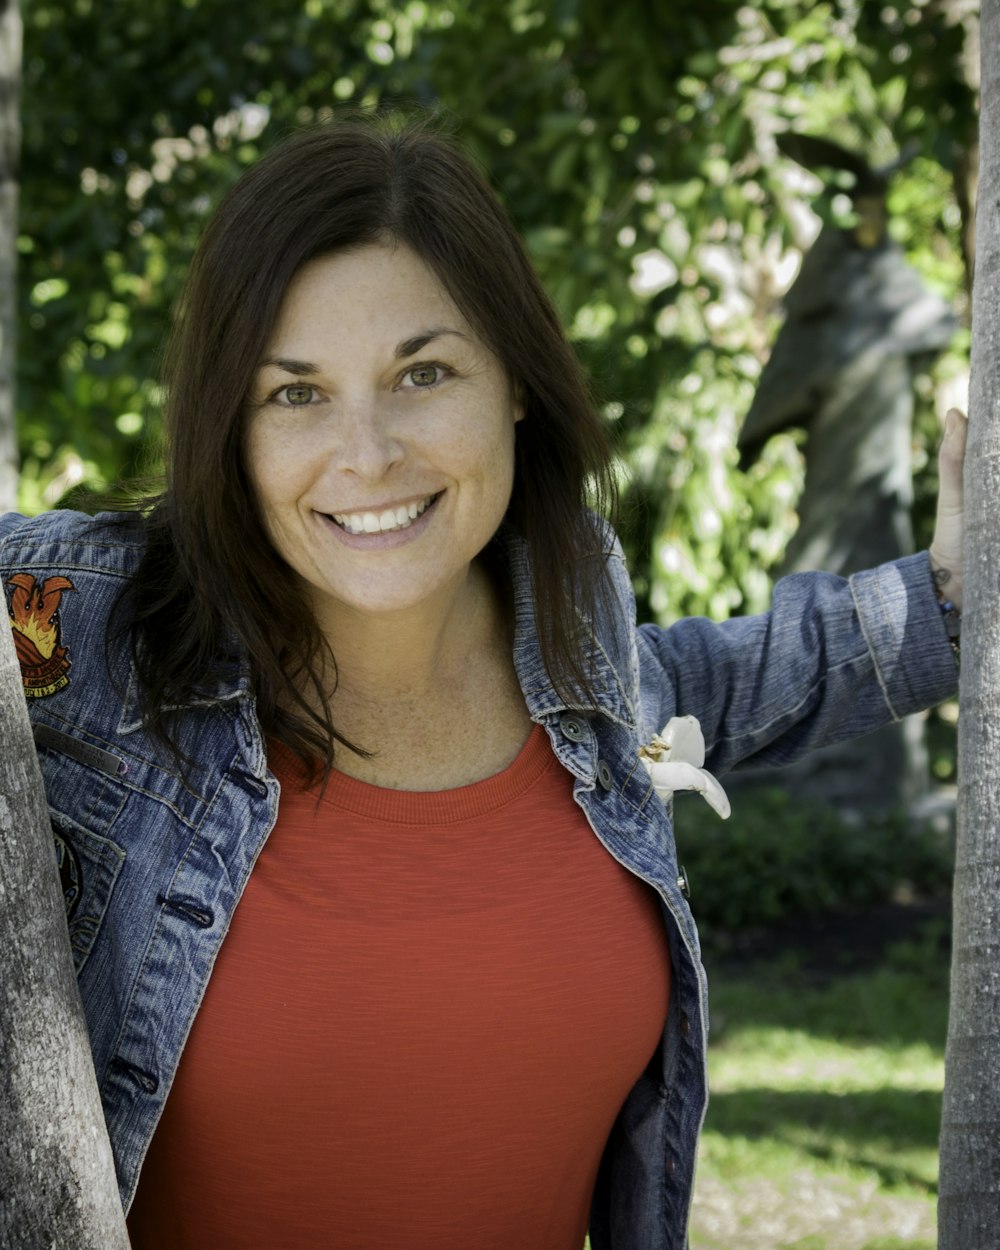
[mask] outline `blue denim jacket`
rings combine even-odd
[[[660,1049],[620,1112],[605,1151],[594,1198],[590,1236],[594,1250],[684,1250],[698,1134],[706,1106],[707,999],[695,924],[680,884],[670,811],[654,794],[636,751],[674,715],[696,715],[707,741],[706,767],[718,776],[738,766],[782,764],[815,746],[860,734],[946,698],[956,687],[956,673],[924,554],[843,579],[825,575],[794,575],[777,584],[771,613],[720,624],[690,618],[668,629],[635,625],[633,596],[620,549],[610,558],[616,608],[600,615],[591,632],[601,707],[586,713],[567,705],[552,691],[538,650],[533,619],[530,566],[522,542],[504,538],[516,609],[515,663],[530,716],[545,727],[561,764],[573,775],[576,799],[607,852],[658,890],[672,958],[672,996]],[[0,574],[9,597],[59,634],[21,645],[22,670],[53,824],[73,952],[123,1201],[126,1209],[212,967],[247,878],[276,818],[279,786],[269,770],[245,662],[234,655],[228,676],[176,713],[182,748],[198,766],[182,773],[143,728],[126,647],[106,644],[109,611],[142,554],[137,528],[58,511],[29,521],[11,514],[0,519]]]

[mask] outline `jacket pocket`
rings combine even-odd
[[[79,973],[92,949],[105,914],[116,878],[125,860],[125,851],[109,839],[91,832],[66,815],[50,809],[55,845],[56,860],[59,872],[75,969]]]
[[[71,725],[64,729],[35,721],[34,734],[47,797],[74,964],[78,976],[93,948],[110,902],[113,888],[126,858],[125,849],[112,839],[128,793],[119,780],[123,762],[110,752],[90,743]]]

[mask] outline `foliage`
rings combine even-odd
[[[746,789],[735,791],[734,804],[739,818],[724,823],[704,805],[681,796],[675,799],[675,826],[678,855],[692,888],[692,906],[706,940],[725,943],[726,936],[757,926],[890,899],[898,893],[934,896],[949,888],[952,854],[944,838],[929,827],[912,830],[900,817],[869,818],[862,824],[845,821],[833,807],[794,799],[785,789]]]
[[[973,104],[960,74],[961,30],[947,24],[940,3],[851,0],[682,0],[670,5],[592,0],[492,0],[179,0],[33,0],[25,16],[20,415],[25,507],[49,507],[80,481],[97,486],[156,464],[159,393],[155,380],[158,350],[188,257],[210,206],[259,151],[298,124],[326,120],[343,103],[414,102],[445,110],[489,170],[520,226],[617,432],[625,500],[623,528],[641,606],[664,622],[694,611],[719,617],[764,606],[772,570],[794,525],[802,461],[794,439],[781,435],[746,475],[735,467],[734,439],[779,318],[779,300],[816,225],[811,209],[843,217],[840,199],[778,153],[774,135],[790,127],[821,133],[887,162],[911,139],[919,154],[893,184],[894,228],[927,278],[955,295],[963,286],[951,170],[967,137]],[[921,449],[937,438],[925,411],[917,436]]]

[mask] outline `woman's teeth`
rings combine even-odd
[[[434,500],[436,496],[430,496],[421,502],[385,510],[381,513],[369,512],[346,514],[332,514],[334,521],[351,534],[387,532],[408,528],[427,508]]]

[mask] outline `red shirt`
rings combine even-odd
[[[581,1250],[596,1172],[611,1125],[628,1092],[657,1049],[668,1004],[670,965],[658,901],[651,890],[605,853],[572,797],[572,780],[552,755],[545,732],[537,727],[513,765],[493,778],[457,790],[429,793],[385,790],[334,773],[323,797],[304,789],[300,770],[283,747],[272,748],[271,764],[282,785],[278,822],[245,889],[196,1020],[145,1164],[128,1224],[134,1250],[245,1250],[249,1246],[304,1250]]]

